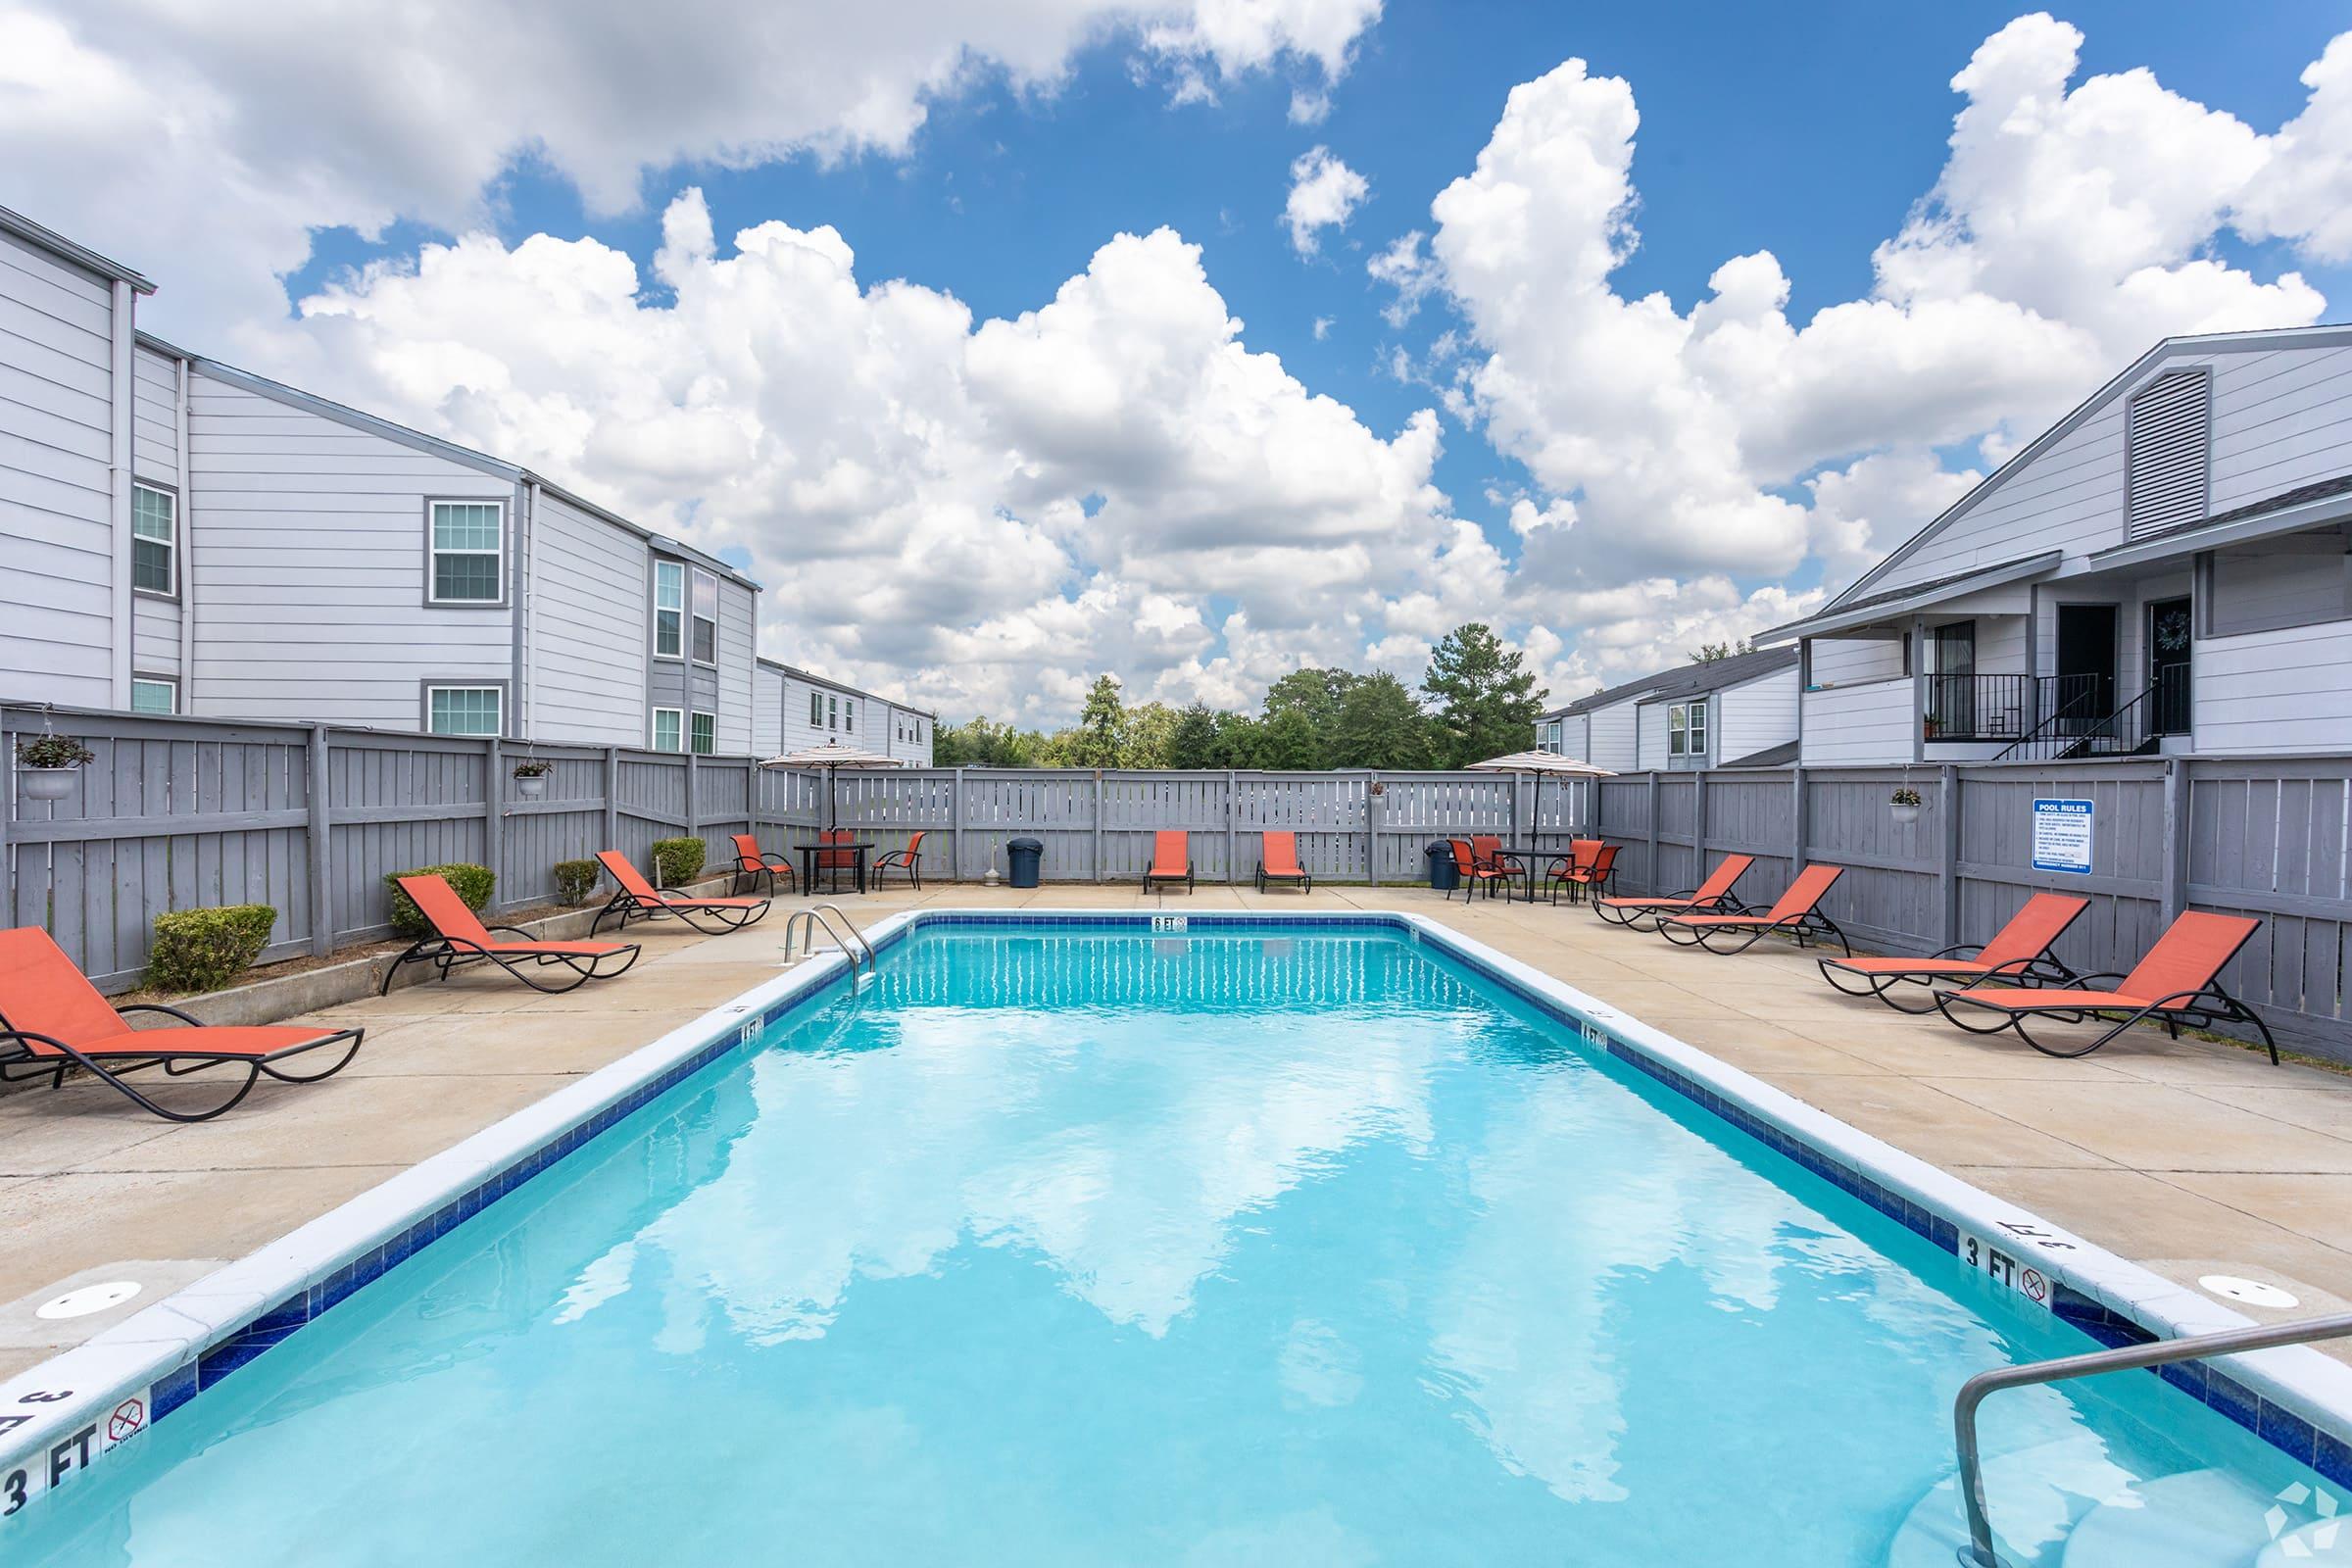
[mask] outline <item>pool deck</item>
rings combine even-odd
[[[1132,886],[1054,885],[1030,894],[964,884],[837,901],[862,925],[913,906],[1322,911],[1399,909],[1429,915],[2191,1290],[2201,1276],[2223,1272],[2280,1286],[2301,1298],[2291,1312],[2239,1307],[2263,1319],[2352,1309],[2352,1077],[2292,1064],[2274,1069],[2256,1053],[2141,1029],[2086,1059],[2062,1060],[1831,992],[1808,957],[1775,942],[1734,957],[1688,952],[1566,906],[1447,902],[1423,889],[1338,888],[1303,896],[1218,887],[1147,899]],[[0,1096],[0,1200],[11,1213],[0,1263],[0,1378],[35,1363],[437,1152],[779,973],[783,909],[758,927],[722,938],[642,926],[647,956],[626,978],[549,999],[482,970],[305,1017],[307,1021],[368,1026],[367,1049],[340,1077],[312,1087],[264,1084],[224,1119],[196,1127],[164,1124],[95,1084]],[[39,1321],[31,1308],[71,1284],[129,1278],[147,1288],[126,1306],[67,1322]]]

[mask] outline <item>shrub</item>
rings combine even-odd
[[[227,985],[251,965],[267,945],[278,912],[267,904],[202,908],[166,912],[156,917],[146,983],[158,989],[174,992],[210,992]]]
[[[700,837],[673,837],[656,841],[651,848],[660,885],[665,887],[683,886],[696,878],[703,868],[707,852],[705,842]]]
[[[416,938],[430,934],[430,927],[412,902],[401,890],[396,879],[403,876],[441,875],[469,907],[477,912],[487,906],[495,890],[497,876],[489,868],[477,864],[452,863],[388,873],[384,879],[390,895],[392,928],[400,935]]]
[[[564,859],[556,863],[553,869],[555,882],[561,899],[567,905],[576,906],[584,904],[596,886],[602,871],[599,861],[592,859]]]
[[[30,768],[66,768],[81,766],[95,760],[95,754],[78,740],[73,737],[45,734],[40,736],[20,739],[16,754],[19,764]]]

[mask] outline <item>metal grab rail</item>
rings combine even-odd
[[[854,974],[860,957],[870,972],[878,974],[878,956],[870,944],[839,908],[829,903],[793,910],[784,929],[783,950],[787,960],[792,956],[793,942],[796,931],[803,933],[804,953],[813,955],[813,931],[821,926],[850,960]]]
[[[1959,1468],[1958,1479],[1971,1540],[1960,1560],[1974,1568],[2005,1568],[1995,1551],[1984,1498],[1976,1426],[1977,1409],[1990,1394],[2006,1388],[2052,1383],[2110,1371],[2151,1367],[2163,1364],[2352,1336],[2352,1312],[2116,1348],[1987,1371],[1970,1378],[1960,1389],[1953,1407]]]

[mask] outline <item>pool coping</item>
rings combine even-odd
[[[0,1521],[53,1492],[436,1239],[556,1164],[623,1118],[856,975],[845,956],[832,953],[801,963],[435,1154],[59,1355],[0,1383]],[[945,908],[904,910],[864,933],[879,953],[925,927],[966,925],[1009,929],[1118,925],[1170,935],[1224,926],[1405,930],[1616,1057],[1931,1241],[1958,1262],[2111,1346],[2247,1327],[2253,1320],[2040,1219],[1568,984],[1425,915],[1400,910],[1333,914],[1239,911],[1171,915],[1139,910]],[[2352,1489],[2352,1368],[2301,1346],[2158,1368],[2152,1372],[2335,1484]]]

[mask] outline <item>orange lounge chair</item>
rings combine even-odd
[[[875,888],[879,892],[883,885],[885,871],[895,868],[902,870],[916,891],[921,891],[920,847],[927,830],[915,830],[904,849],[885,853],[873,861],[871,869]]]
[[[1940,993],[1936,1003],[1949,1020],[1972,1033],[1988,1034],[2011,1028],[2036,1050],[2053,1056],[2071,1057],[2088,1054],[2142,1020],[2161,1018],[2176,1039],[2182,1024],[2204,1028],[2220,1022],[2246,1022],[2257,1028],[2275,1066],[2279,1058],[2273,1035],[2259,1014],[2219,987],[2218,976],[2261,925],[2260,919],[2189,910],[2178,917],[2129,975],[2098,974],[2077,977],[2081,989],[1972,987]],[[2110,1028],[2086,1044],[2063,1045],[2035,1039],[2025,1020],[2044,1016],[2065,1022],[2115,1020]],[[1980,1025],[1953,1010],[1955,1005],[1991,1015],[1992,1023]],[[2086,982],[2117,979],[2114,990],[2094,989]]]
[[[1596,898],[1602,895],[1613,878],[1615,862],[1620,847],[1597,840],[1572,840],[1571,855],[1555,859],[1548,869],[1547,886],[1552,902],[1557,903],[1559,889],[1569,888],[1572,901],[1582,898],[1587,889]]]
[[[593,979],[615,977],[633,965],[641,951],[638,945],[535,940],[514,927],[485,928],[469,906],[439,874],[398,877],[399,886],[435,933],[412,945],[387,966],[378,994],[386,995],[400,966],[413,962],[433,962],[444,981],[453,969],[480,961],[492,962],[512,976],[546,994],[564,994]],[[531,971],[545,971],[552,966],[568,972],[559,983],[545,983]],[[607,969],[601,966],[614,956],[621,959],[617,967]]]
[[[1181,882],[1189,892],[1195,891],[1193,866],[1189,858],[1189,839],[1186,830],[1160,830],[1155,833],[1152,860],[1143,877],[1143,888],[1148,894],[1160,885]]]
[[[1776,903],[1763,913],[1686,913],[1669,915],[1660,921],[1657,929],[1672,942],[1727,955],[1743,952],[1768,934],[1790,935],[1802,948],[1814,940],[1836,939],[1850,957],[1850,945],[1835,922],[1818,910],[1819,902],[1842,874],[1842,867],[1815,863],[1804,868]],[[1745,938],[1736,946],[1717,948],[1712,940],[1720,934],[1728,939]]]
[[[207,1026],[178,1009],[158,1003],[113,1007],[44,929],[27,927],[0,931],[0,1078],[12,1081],[48,1075],[52,1088],[62,1085],[67,1067],[78,1065],[148,1112],[177,1122],[202,1122],[224,1113],[241,1102],[263,1075],[287,1083],[310,1083],[329,1077],[349,1062],[363,1043],[364,1029],[325,1030],[305,1026]],[[123,1080],[132,1072],[159,1066],[173,1079],[220,1067],[244,1070],[225,1099],[204,1110],[188,1111],[166,1107]],[[347,1043],[345,1050],[324,1069],[303,1074],[284,1070],[277,1064],[311,1052]],[[188,1027],[134,1030],[124,1016],[143,1012],[162,1013]]]
[[[1491,898],[1496,883],[1507,883],[1514,873],[1489,859],[1481,859],[1472,840],[1448,839],[1448,843],[1455,862],[1458,884],[1467,904],[1474,889],[1485,888]]]
[[[1302,892],[1311,892],[1311,878],[1298,862],[1295,831],[1267,831],[1261,835],[1261,857],[1257,864],[1255,878],[1257,891],[1264,893],[1272,882],[1294,883]]]
[[[657,891],[621,853],[608,850],[597,853],[597,859],[617,884],[617,891],[591,923],[592,936],[606,916],[618,914],[622,930],[631,918],[655,919],[673,915],[700,932],[714,934],[740,929],[761,918],[770,906],[768,899],[744,897],[697,898],[670,891]]]
[[[738,858],[732,890],[739,895],[764,882],[768,896],[774,895],[776,878],[781,875],[787,885],[797,886],[797,876],[789,859],[779,852],[768,852],[761,849],[755,834],[735,834],[730,836]]]
[[[1959,944],[1927,956],[1886,956],[1820,958],[1821,973],[1837,989],[1849,996],[1874,996],[1900,1012],[1923,1013],[1936,1008],[1936,981],[1944,980],[1981,981],[1999,977],[2032,984],[2076,980],[2074,972],[2048,953],[2060,936],[2088,906],[2088,899],[2041,891],[2035,894],[1986,944]],[[1896,986],[1914,983],[1928,994],[1913,1007],[1896,1000]],[[1838,978],[1841,973],[1861,978],[1864,987],[1858,990]],[[1959,956],[1973,950],[1974,957]]]
[[[1747,912],[1747,906],[1733,895],[1733,888],[1753,862],[1753,857],[1737,853],[1725,855],[1698,888],[1664,897],[1610,897],[1597,900],[1593,908],[1606,921],[1639,928],[1644,919],[1656,923],[1675,913],[1721,912]]]

